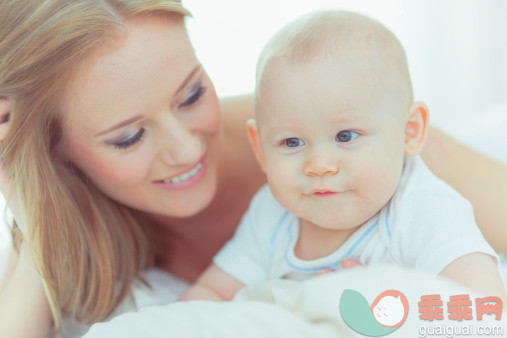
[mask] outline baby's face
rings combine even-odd
[[[351,229],[361,225],[379,211],[388,201],[396,190],[401,174],[404,155],[404,129],[408,107],[403,107],[394,96],[388,93],[378,80],[381,74],[373,72],[369,64],[353,53],[340,60],[330,59],[303,65],[290,66],[285,60],[274,61],[268,68],[262,78],[257,105],[257,123],[268,182],[275,197],[285,208],[302,219],[328,229]]]

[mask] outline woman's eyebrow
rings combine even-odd
[[[95,136],[98,137],[105,134],[117,129],[121,128],[137,121],[142,118],[141,114],[133,117],[119,123],[103,131],[100,132]],[[183,81],[178,88],[175,93],[175,95],[179,92],[185,87],[195,74],[198,71],[202,68],[201,64],[197,64],[199,65],[195,66]]]
[[[190,81],[197,71],[198,71],[202,68],[201,64],[198,64],[198,65],[194,67],[181,84],[176,90],[174,95],[178,94]]]
[[[112,131],[123,127],[137,121],[143,117],[140,115],[138,115],[133,117],[119,123],[97,134],[96,137],[98,137],[104,134],[108,133]]]

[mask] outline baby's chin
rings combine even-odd
[[[328,215],[325,217],[319,217],[306,219],[306,221],[311,223],[316,226],[322,229],[338,231],[345,231],[352,232],[358,229],[359,227],[367,222],[369,218],[363,220],[363,218],[359,221],[354,220],[346,217],[344,218],[342,213],[338,214]],[[303,216],[299,218],[305,219]]]
[[[319,219],[317,224],[323,228],[337,230],[355,230],[359,228],[366,223],[382,209],[380,208],[373,208],[366,211],[366,207],[356,207],[352,206],[347,208],[340,208],[339,212],[334,212],[327,215],[320,215]]]

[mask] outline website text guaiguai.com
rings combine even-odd
[[[475,325],[452,326],[446,325],[427,325],[425,326],[420,326],[419,331],[419,337],[423,338],[426,337],[463,337],[470,336],[474,337],[481,336],[496,336],[503,337],[505,333],[505,328],[501,325],[494,326],[494,325],[487,326]]]

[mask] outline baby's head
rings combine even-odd
[[[249,137],[261,166],[266,173],[272,193],[285,208],[304,220],[328,229],[349,229],[361,225],[379,211],[393,195],[400,179],[405,155],[415,156],[420,152],[425,138],[428,115],[425,104],[413,103],[412,90],[405,53],[399,41],[387,28],[372,19],[355,13],[340,11],[327,11],[310,14],[286,26],[271,39],[263,51],[257,65],[255,104],[256,120],[250,120],[247,125]]]

